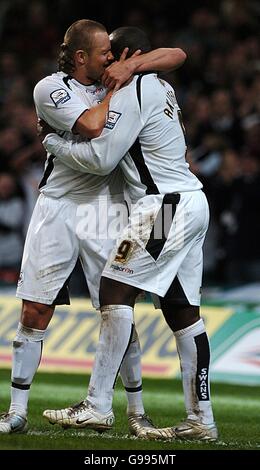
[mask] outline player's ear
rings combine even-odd
[[[78,63],[80,65],[84,65],[86,62],[88,57],[88,53],[87,55],[86,51],[82,50],[77,50],[75,53],[75,59],[76,63]]]

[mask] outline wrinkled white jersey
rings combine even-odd
[[[34,93],[34,100],[38,117],[45,121],[67,140],[71,139],[80,143],[84,139],[71,133],[74,125],[78,118],[89,108],[103,100],[106,94],[106,89],[101,85],[84,85],[63,72],[58,72],[44,78],[35,86]],[[118,194],[123,191],[123,179],[120,169],[116,169],[111,175],[101,176],[81,172],[76,168],[69,167],[63,163],[62,158],[57,158],[53,155],[49,153],[45,166],[44,174],[39,186],[41,192],[51,197],[58,198],[68,194],[71,197],[83,199],[88,196]]]
[[[127,182],[131,190],[130,194],[133,201],[137,200],[144,194],[165,194],[175,192],[185,192],[201,189],[202,185],[196,176],[189,170],[189,166],[185,159],[186,147],[180,111],[173,88],[166,82],[158,78],[156,74],[151,73],[134,77],[130,84],[119,90],[112,98],[110,102],[108,119],[101,135],[87,144],[79,143],[80,144],[67,143],[64,147],[63,142],[58,136],[51,135],[44,143],[48,149],[55,152],[59,151],[65,159],[73,159],[74,163],[98,174],[107,174],[115,168],[119,162]]]

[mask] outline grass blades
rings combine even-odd
[[[114,401],[114,409],[116,420],[113,430],[100,434],[91,430],[63,429],[56,425],[50,425],[42,416],[43,410],[47,408],[61,408],[80,401],[85,397],[89,377],[81,375],[52,374],[38,373],[31,390],[29,413],[29,430],[27,434],[0,435],[0,449],[11,450],[111,450],[178,450],[260,450],[260,430],[259,426],[260,406],[260,387],[251,387],[221,384],[212,384],[212,395],[215,417],[218,426],[220,438],[216,443],[186,442],[182,441],[164,442],[160,441],[152,442],[138,439],[129,435],[126,414],[126,398],[120,379],[117,383]],[[146,411],[150,415],[157,426],[170,426],[179,422],[185,415],[182,389],[180,381],[174,380],[144,379],[143,386],[143,395]],[[10,371],[0,370],[1,390],[0,395],[1,411],[6,411],[9,405]]]

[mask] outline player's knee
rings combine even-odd
[[[128,305],[134,307],[136,297],[139,291],[138,289],[132,286],[131,286],[102,276],[100,286],[100,306],[111,305]]]
[[[182,308],[180,307],[176,309],[176,314],[174,315],[175,323],[175,331],[177,330],[186,328],[197,322],[200,318],[199,309],[199,307],[190,305],[191,306],[186,306]]]
[[[21,322],[24,326],[37,329],[44,330],[46,329],[52,317],[55,307],[25,300],[23,302],[21,317]]]
[[[188,327],[197,322],[200,318],[200,310],[199,306],[187,305],[172,304],[169,302],[165,302],[162,306],[162,310],[166,321],[170,327],[174,332]]]

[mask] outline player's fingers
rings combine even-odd
[[[112,90],[116,84],[116,83],[115,79],[109,79],[111,80],[107,80],[107,83],[106,88],[108,88],[108,90]]]
[[[119,90],[121,86],[121,82],[117,82],[114,87],[113,92],[114,93]]]
[[[37,135],[37,136],[41,136],[42,134],[43,129],[39,122],[38,122],[36,127]]]
[[[106,87],[107,75],[104,74],[101,79],[101,81],[102,85]]]
[[[41,136],[43,132],[44,124],[45,126],[45,121],[39,118],[38,117],[37,122],[36,128],[37,136]]]
[[[111,81],[111,77],[108,76],[104,79],[103,83],[106,88],[109,88]]]
[[[112,69],[116,62],[116,61],[107,66],[101,78],[101,81],[104,86],[105,84],[105,82],[109,76],[109,73],[111,69]]]
[[[102,85],[105,87],[107,87],[106,82],[107,82],[103,77],[102,80]]]
[[[127,54],[129,50],[128,46],[127,48],[126,46],[120,56],[120,62],[124,61],[126,58]]]
[[[139,56],[141,53],[142,52],[141,49],[137,49],[131,56],[132,57]]]
[[[109,71],[113,66],[113,64],[116,62],[114,62],[112,63],[106,67],[104,74],[106,74],[108,70]]]

